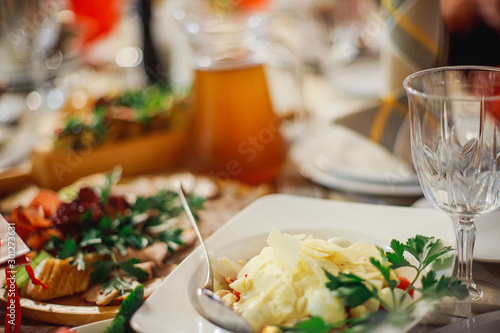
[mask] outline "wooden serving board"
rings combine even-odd
[[[114,318],[120,307],[118,306],[106,306],[72,305],[82,301],[70,298],[65,298],[59,305],[56,300],[52,303],[40,302],[21,297],[20,300],[21,310],[23,318],[27,318],[41,321],[52,324],[68,326],[78,326],[110,318]],[[7,306],[6,295],[6,291],[2,288],[0,291],[0,307],[4,308]]]
[[[109,171],[118,166],[122,167],[123,176],[129,176],[161,172],[180,164],[182,160],[187,138],[187,130],[183,128],[162,132],[158,132],[127,140],[102,145],[77,152],[68,150],[58,150],[53,148],[52,144],[38,145],[32,153],[29,164],[12,168],[0,173],[0,196],[14,192],[31,184],[35,184],[41,187],[58,190],[81,178],[92,174]]]

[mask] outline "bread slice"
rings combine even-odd
[[[72,258],[63,259],[48,258],[40,263],[35,272],[36,277],[48,286],[48,289],[44,289],[42,286],[34,285],[31,281],[25,286],[21,292],[21,296],[38,301],[43,301],[65,296],[76,294],[87,290],[91,282],[91,264],[101,258],[93,253],[85,256],[86,266],[86,270],[80,270],[75,266],[71,266],[70,262]]]

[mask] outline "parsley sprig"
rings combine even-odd
[[[444,296],[457,296],[457,298],[465,298],[468,294],[467,288],[458,281],[443,276],[439,280],[436,280],[436,273],[432,270],[424,276],[422,276],[423,272],[437,259],[454,250],[451,246],[443,246],[441,241],[432,237],[428,237],[420,235],[407,239],[406,245],[396,240],[392,240],[390,246],[393,252],[387,252],[379,247],[383,262],[389,263],[388,268],[393,269],[404,267],[408,267],[413,268],[416,272],[414,279],[401,297],[399,304],[411,288],[421,292],[422,296],[410,305],[410,311],[414,308],[416,303],[428,299],[438,299]],[[417,260],[417,264],[413,264],[408,261],[405,256],[406,251]],[[421,276],[423,281],[427,281],[427,283],[418,289],[414,287],[415,283],[420,279]],[[392,290],[398,285],[389,284],[387,277],[382,273],[385,281]],[[373,265],[385,265],[371,258]]]
[[[110,325],[105,329],[104,333],[134,333],[134,331],[130,325],[130,320],[132,316],[139,308],[143,304],[144,300],[144,286],[141,284],[137,286],[123,302],[118,313],[117,314]]]
[[[292,328],[279,327],[284,331],[308,333],[325,333],[335,328],[344,328],[344,332],[351,332],[355,329],[361,329],[372,328],[387,320],[395,324],[403,324],[410,320],[412,312],[418,303],[427,300],[436,300],[446,296],[454,297],[458,299],[463,299],[467,297],[468,293],[466,286],[452,277],[442,276],[438,278],[436,272],[430,269],[425,275],[426,270],[436,259],[441,258],[454,249],[442,245],[441,241],[432,237],[418,235],[407,240],[405,244],[393,239],[390,244],[391,251],[386,251],[380,248],[381,260],[370,258],[370,262],[374,265],[381,274],[384,281],[391,292],[393,306],[389,305],[372,283],[353,274],[338,273],[337,277],[325,270],[327,280],[326,287],[331,290],[343,301],[345,306],[352,308],[362,304],[371,298],[377,299],[386,311],[377,311],[361,318],[352,318],[336,323],[328,323],[317,317],[313,317],[298,323]],[[400,281],[391,278],[392,270],[401,267],[411,267],[417,273],[398,301],[394,292]],[[406,305],[403,300],[411,289],[421,292],[421,296]],[[411,263],[407,255],[411,255],[416,261],[415,265]],[[421,287],[416,287],[415,283],[421,279]]]
[[[138,280],[142,280],[148,277],[148,273],[135,265],[141,262],[138,259],[134,258],[122,261],[117,261],[115,255],[111,253],[111,260],[93,262],[92,266],[94,269],[91,275],[91,279],[93,284],[103,283],[103,289],[105,294],[114,289],[118,290],[120,294],[124,294],[133,289],[133,286],[130,279]],[[121,273],[120,269],[129,279],[125,279]]]

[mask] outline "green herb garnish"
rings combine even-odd
[[[63,128],[59,134],[59,140],[66,140],[67,144],[73,149],[79,150],[89,148],[89,145],[94,146],[100,145],[104,140],[108,133],[108,129],[105,123],[105,108],[101,106],[95,107],[95,109],[89,121],[87,121],[81,117],[75,116],[68,118]]]
[[[138,250],[151,246],[155,240],[164,242],[172,254],[178,245],[183,245],[182,236],[183,230],[169,220],[180,215],[183,211],[176,192],[163,190],[150,197],[138,197],[133,204],[126,203],[124,197],[111,197],[111,189],[120,177],[116,171],[107,176],[105,185],[101,188],[94,190],[88,188],[82,189],[73,202],[67,204],[68,216],[74,219],[64,224],[71,226],[76,232],[70,234],[63,240],[54,237],[46,244],[46,249],[54,251],[60,259],[71,258],[70,264],[83,271],[86,267],[85,256],[90,253],[97,253],[106,259],[93,263],[92,283],[103,283],[104,289],[115,288],[123,295],[132,289],[131,280],[139,280],[147,277],[147,273],[134,265],[140,262],[136,259],[121,261],[116,260],[116,255],[126,255],[128,247]],[[203,208],[204,199],[190,194],[188,200],[194,212]],[[77,234],[78,238],[72,237],[71,234]],[[109,206],[113,200],[115,206]]]
[[[280,326],[279,329],[285,332],[304,333],[310,332],[321,333],[328,333],[332,329],[338,327],[334,324],[330,324],[325,322],[322,318],[318,317],[312,317],[306,320],[298,322],[294,327],[290,327]]]
[[[345,306],[351,307],[355,307],[362,304],[369,299],[374,296],[373,291],[369,290],[365,284],[364,280],[352,274],[339,273],[337,277],[325,270],[325,274],[330,281],[326,283],[326,287],[332,290],[336,290],[339,297],[343,299]]]
[[[437,259],[452,251],[451,247],[442,245],[441,241],[432,237],[418,235],[407,240],[405,244],[393,239],[390,244],[391,251],[385,251],[380,248],[381,260],[370,258],[371,262],[381,274],[385,283],[389,289],[392,297],[392,304],[388,304],[387,300],[380,296],[380,291],[370,281],[360,278],[353,274],[338,273],[337,277],[326,271],[325,272],[327,279],[326,287],[334,292],[343,302],[346,307],[356,307],[373,298],[379,301],[386,311],[377,311],[361,318],[354,318],[338,323],[325,323],[321,318],[313,317],[298,323],[292,328],[280,328],[284,331],[315,333],[325,333],[335,328],[344,327],[343,332],[356,332],[375,327],[385,321],[397,325],[402,325],[409,322],[413,311],[418,303],[427,300],[436,300],[446,296],[454,297],[458,299],[464,299],[468,294],[467,288],[462,282],[451,277],[442,276],[438,279],[435,271],[431,270],[424,276],[424,272]],[[400,267],[410,267],[416,271],[416,275],[399,299],[396,299],[395,290],[400,282],[391,278],[391,271]],[[402,302],[412,288],[421,293],[420,297],[410,302]],[[409,254],[415,258],[417,264],[412,264],[404,255]],[[421,279],[422,287],[415,287],[415,282]]]
[[[141,89],[126,92],[116,99],[115,104],[119,106],[124,106],[132,108],[134,113],[134,119],[143,122],[148,122],[157,114],[170,109],[174,101],[174,97],[169,87],[164,85],[152,85]]]
[[[117,261],[113,253],[112,256],[111,254],[112,260],[100,261],[94,262],[92,266],[94,270],[91,275],[91,279],[93,284],[103,283],[104,294],[113,289],[119,290],[120,294],[124,294],[132,289],[132,284],[128,281],[124,279],[120,273],[120,270],[128,277],[134,280],[141,280],[148,277],[148,273],[135,265],[141,262],[135,258],[123,261]]]
[[[157,84],[138,89],[127,91],[116,97],[106,97],[98,100],[92,112],[88,115],[82,114],[69,117],[64,121],[63,127],[57,135],[55,142],[57,148],[71,149],[77,151],[84,150],[101,145],[108,140],[114,141],[130,138],[136,135],[138,130],[143,133],[171,128],[172,121],[180,108],[176,108],[177,104],[185,98],[184,93],[174,91],[170,86],[163,84]]]
[[[134,333],[129,323],[132,316],[139,308],[143,304],[144,300],[144,287],[142,284],[133,289],[132,291],[123,302],[118,313],[112,322],[110,326],[109,325],[103,333]]]
[[[100,193],[101,199],[104,204],[108,203],[108,198],[111,194],[112,189],[119,181],[121,179],[122,171],[121,167],[115,167],[113,171],[106,175],[105,180],[105,184],[101,187],[96,190]]]

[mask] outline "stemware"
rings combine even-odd
[[[472,262],[476,231],[474,220],[477,216],[493,211],[500,205],[500,179],[499,175],[500,133],[500,69],[475,66],[457,66],[430,69],[418,72],[407,77],[403,84],[407,92],[409,102],[411,129],[411,147],[413,160],[424,195],[434,206],[456,218],[457,260],[455,275],[466,284],[469,291],[469,300],[476,300],[482,297],[482,293],[473,281],[472,272]]]
[[[0,42],[4,48],[9,44],[7,54],[13,53],[16,59],[9,59],[4,70],[9,70],[11,66],[15,68],[19,67],[28,73],[33,87],[37,89],[47,80],[48,72],[48,67],[46,62],[56,47],[60,37],[61,27],[61,23],[58,14],[62,8],[62,2],[58,0],[5,0],[0,2]],[[17,83],[14,79],[12,84]]]

